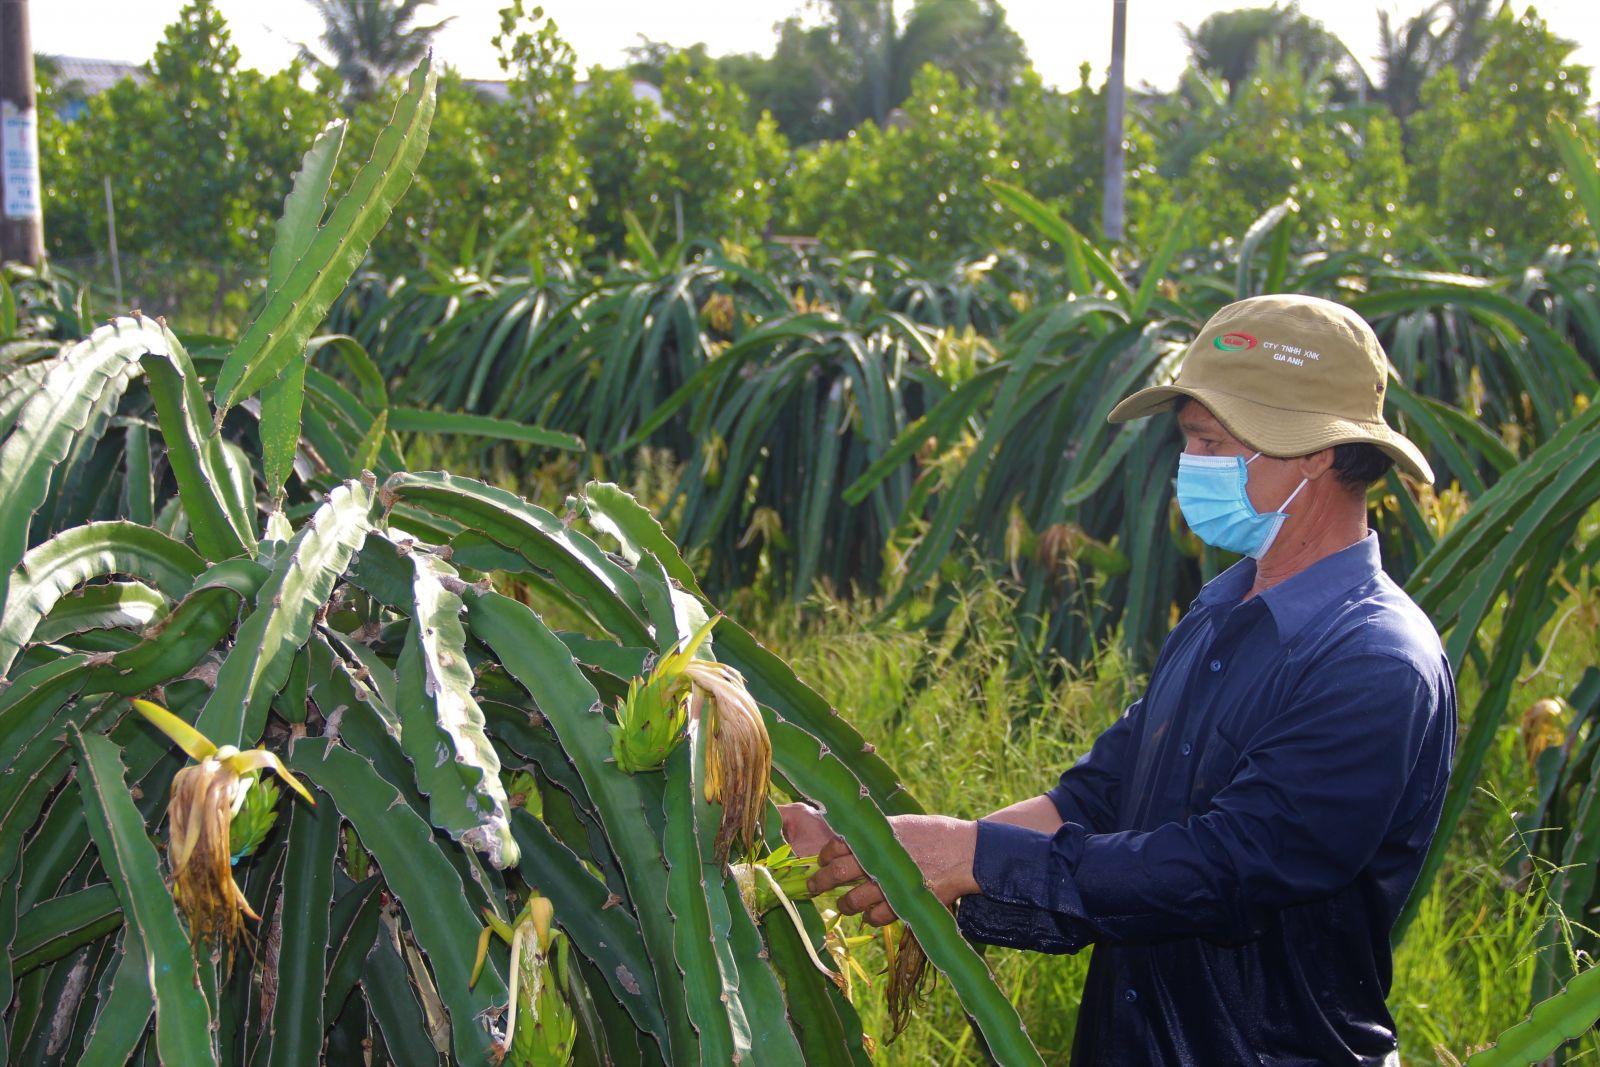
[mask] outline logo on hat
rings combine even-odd
[[[1215,348],[1227,351],[1241,351],[1253,348],[1258,344],[1257,338],[1249,334],[1240,332],[1228,332],[1216,337],[1213,342]]]

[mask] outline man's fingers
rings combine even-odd
[[[887,902],[884,901],[873,906],[866,911],[863,917],[868,924],[877,927],[885,926],[897,920],[898,916]]]
[[[865,913],[876,906],[884,903],[884,897],[880,887],[874,882],[867,882],[851,890],[840,897],[838,904],[839,909],[842,914],[852,915]]]
[[[824,864],[808,880],[808,887],[814,895],[826,892],[832,889],[859,881],[865,877],[865,872],[854,856],[846,850],[842,856]]]
[[[825,866],[843,857],[852,856],[851,850],[844,839],[835,835],[823,846],[817,854],[819,864]]]

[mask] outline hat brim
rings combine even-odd
[[[1301,456],[1343,443],[1369,443],[1379,448],[1414,478],[1432,485],[1435,478],[1427,460],[1415,445],[1383,423],[1357,422],[1325,414],[1275,408],[1216,390],[1172,385],[1142,389],[1123,400],[1108,414],[1108,422],[1121,423],[1171,410],[1182,399],[1192,399],[1204,405],[1233,436],[1252,448],[1273,457]]]

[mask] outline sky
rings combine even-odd
[[[683,47],[704,41],[712,53],[771,52],[775,24],[805,8],[804,0],[544,0],[542,4],[575,50],[582,70],[593,64],[617,66],[641,35]],[[144,62],[183,5],[184,0],[32,0],[30,7],[35,52]],[[1111,0],[1002,0],[1010,23],[1023,39],[1033,63],[1047,83],[1066,89],[1077,85],[1080,64],[1091,63],[1093,84],[1103,83],[1111,36]],[[1215,3],[1210,0],[1128,0],[1127,81],[1167,89],[1174,86],[1187,56],[1179,24],[1196,25],[1212,11],[1265,4],[1267,0]],[[298,42],[315,43],[322,22],[308,0],[217,0],[246,65],[266,72],[281,69],[294,56]],[[437,37],[436,56],[471,78],[501,78],[492,44],[503,0],[439,0],[433,10],[455,18]],[[1380,6],[1402,20],[1427,7],[1427,0],[1301,0],[1300,9],[1340,36],[1376,77],[1377,10]],[[1580,43],[1574,61],[1600,67],[1600,19],[1593,0],[1541,0],[1537,9],[1557,33]],[[897,10],[904,11],[910,0],[896,0]]]

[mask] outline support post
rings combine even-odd
[[[1127,0],[1113,0],[1112,54],[1106,87],[1106,126],[1104,152],[1102,227],[1107,241],[1120,242],[1124,239],[1125,209],[1124,187],[1125,177],[1124,127],[1126,14]]]
[[[36,94],[28,0],[0,0],[0,261],[15,261],[37,269],[43,257],[43,214],[38,159]]]

